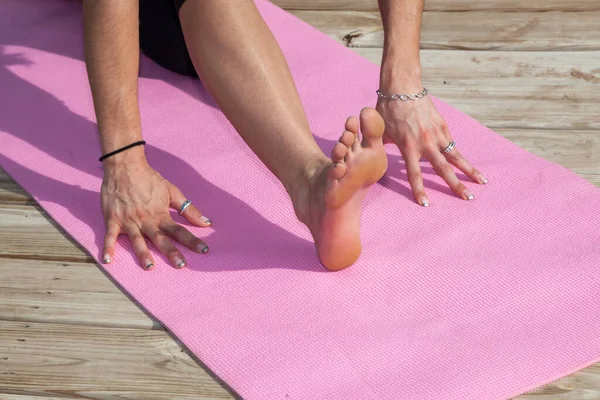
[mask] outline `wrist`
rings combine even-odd
[[[387,93],[393,93],[406,94],[419,92],[423,89],[422,78],[422,71],[420,65],[411,65],[407,64],[401,65],[394,65],[387,63],[382,66],[380,76],[380,82],[379,89]]]
[[[147,165],[144,149],[144,145],[139,145],[111,156],[102,161],[105,175],[118,172],[124,169],[139,168]]]

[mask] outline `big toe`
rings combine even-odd
[[[360,114],[360,128],[364,138],[368,144],[372,145],[381,143],[381,138],[384,132],[385,125],[382,117],[375,109],[371,108],[364,108]]]

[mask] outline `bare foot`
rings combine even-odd
[[[382,140],[384,129],[384,121],[376,110],[366,107],[360,113],[360,130],[362,134],[362,145],[359,136],[359,120],[355,117],[351,117],[346,121],[345,131],[332,151],[332,160],[317,171],[309,185],[309,190],[296,196],[295,207],[298,218],[308,226],[314,238],[319,258],[324,266],[330,270],[340,270],[353,264],[358,258],[361,252],[361,247],[359,231],[360,227],[361,204],[368,188],[382,177],[387,168],[387,159]]]

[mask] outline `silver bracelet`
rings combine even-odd
[[[428,94],[428,90],[425,86],[422,91],[418,93],[414,94],[385,94],[379,90],[376,91],[378,97],[387,99],[392,100],[399,100],[403,101],[412,100],[417,100],[422,98]]]

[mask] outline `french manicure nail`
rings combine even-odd
[[[429,206],[429,202],[428,202],[427,198],[421,198],[421,204],[423,207],[427,207]]]
[[[150,270],[154,265],[152,261],[150,260],[148,260],[146,261],[144,266],[146,270]]]
[[[486,184],[488,183],[488,179],[482,176],[480,176],[480,181],[482,184]]]
[[[467,200],[472,200],[474,199],[474,195],[470,192],[467,190],[464,191],[464,196],[465,196]]]
[[[175,263],[176,267],[180,269],[184,267],[186,263],[185,262],[184,260],[179,258],[175,258]]]
[[[197,245],[197,250],[198,252],[203,254],[207,253],[209,249],[207,245],[202,243]]]
[[[105,254],[104,254],[103,258],[103,262],[106,263],[110,263],[111,260],[109,254],[107,253]]]
[[[202,216],[201,218],[203,222],[205,222],[207,224],[212,225],[212,221],[208,218],[206,216]]]

